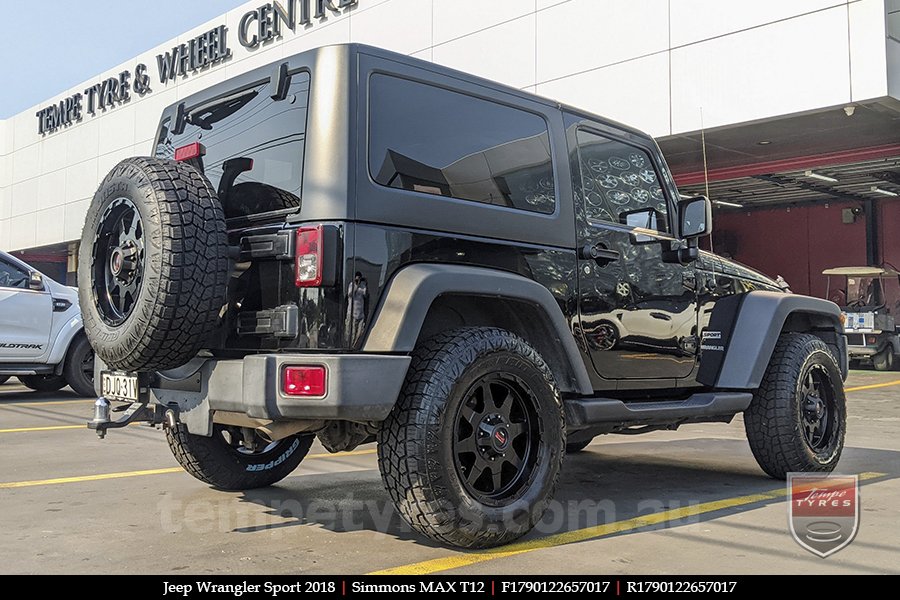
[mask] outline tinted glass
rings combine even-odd
[[[29,280],[29,273],[22,269],[5,261],[0,260],[0,287],[27,289]]]
[[[667,204],[659,178],[649,154],[644,150],[582,130],[578,130],[577,137],[582,183],[582,193],[586,215],[588,219],[635,225],[663,232],[667,232]]]
[[[202,159],[205,174],[217,189],[227,218],[231,219],[273,212],[295,212],[300,206],[300,202],[309,94],[309,73],[292,74],[286,100],[272,101],[268,83],[244,90],[216,103],[188,107],[188,115],[183,134],[176,135],[171,132],[171,123],[165,123],[157,147],[157,156],[172,159],[177,148],[196,142],[203,144],[207,153]],[[252,169],[249,161],[239,159],[252,159]]]
[[[374,75],[370,83],[369,165],[371,175],[379,184],[395,188],[548,214],[554,212],[556,201],[548,129],[544,118],[531,113],[428,85],[383,75]]]

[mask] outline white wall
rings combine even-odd
[[[712,127],[887,96],[890,65],[885,43],[887,12],[898,0],[501,0],[360,0],[356,8],[321,22],[250,53],[236,39],[239,17],[262,3],[254,0],[220,17],[0,123],[0,248],[10,250],[78,239],[89,201],[100,179],[120,158],[149,152],[161,108],[215,82],[312,47],[354,41],[376,45],[454,67],[545,95],[629,123],[659,137],[700,129],[702,107],[704,126]],[[40,108],[142,62],[150,66],[153,93],[45,137],[38,136],[35,112]],[[228,25],[233,58],[225,64],[163,86],[156,79],[156,54],[224,22]],[[900,87],[899,74],[890,83]]]

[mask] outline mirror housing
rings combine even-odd
[[[32,271],[29,276],[28,285],[28,289],[35,291],[44,291],[44,286],[43,277],[41,273],[36,271]]]
[[[679,213],[679,238],[691,241],[696,245],[698,238],[712,234],[712,203],[706,196],[697,196],[680,200],[678,205]]]

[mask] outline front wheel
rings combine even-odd
[[[310,435],[293,436],[274,442],[267,442],[255,434],[251,442],[247,441],[241,428],[214,424],[213,435],[209,437],[191,434],[183,424],[178,424],[173,428],[166,429],[166,439],[177,461],[189,474],[215,488],[228,491],[238,491],[270,486],[284,478],[294,471],[307,454],[315,437]]]
[[[846,404],[840,368],[828,346],[819,338],[810,334],[786,333],[779,338],[762,382],[744,416],[745,429],[753,455],[763,470],[774,478],[785,479],[788,472],[830,472],[835,468],[843,449],[846,426]]]
[[[94,353],[86,337],[80,335],[72,344],[68,351],[64,369],[64,378],[73,391],[80,396],[88,397],[95,396],[94,377]]]
[[[493,328],[462,328],[439,334],[416,349],[400,399],[378,433],[378,459],[384,485],[403,519],[415,530],[440,543],[467,548],[489,547],[508,543],[530,531],[546,510],[557,484],[565,448],[565,427],[561,399],[552,374],[541,356],[521,338],[507,331]]]
[[[894,365],[894,355],[892,346],[888,345],[885,349],[873,356],[873,365],[876,371],[889,371],[893,369]]]
[[[60,390],[67,385],[65,378],[57,375],[31,375],[27,376],[19,376],[19,380],[28,388],[40,392],[51,392]]]

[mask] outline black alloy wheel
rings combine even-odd
[[[814,453],[819,453],[826,449],[831,442],[838,415],[838,410],[832,385],[829,374],[821,364],[810,364],[802,379],[800,386],[803,432],[806,443]]]
[[[791,472],[831,472],[841,458],[846,430],[846,402],[840,365],[833,350],[820,338],[810,333],[787,332],[780,335],[761,383],[743,417],[749,445],[760,467],[773,478],[785,479]]]
[[[533,394],[523,382],[513,375],[501,373],[491,373],[480,378],[471,386],[457,412],[453,448],[456,467],[463,485],[468,493],[484,504],[496,505],[505,499],[516,495],[522,487],[528,485],[536,464],[537,446],[537,414]]]
[[[98,234],[94,242],[92,261],[97,289],[97,306],[101,317],[106,324],[114,327],[122,324],[133,311],[143,280],[144,270],[144,228],[138,209],[130,199],[118,198],[108,206],[100,221]]]

